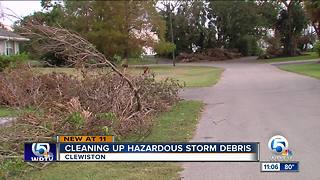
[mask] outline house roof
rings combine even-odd
[[[28,41],[29,39],[23,37],[17,34],[2,28],[0,28],[0,39],[12,40],[19,41]]]

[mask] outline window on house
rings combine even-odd
[[[14,50],[13,45],[14,47],[13,41],[6,41],[5,45],[6,47],[6,55],[13,55],[14,54]]]

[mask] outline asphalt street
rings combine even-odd
[[[320,177],[320,104],[320,80],[305,76],[280,70],[276,67],[269,64],[259,63],[252,58],[244,58],[231,61],[200,64],[195,65],[223,67],[225,70],[219,82],[214,87],[186,89],[181,95],[186,99],[192,99],[201,100],[206,103],[205,108],[200,121],[198,125],[196,133],[192,141],[199,142],[239,141],[248,142],[260,142],[260,156],[261,160],[270,160],[272,154],[267,145],[269,138],[275,135],[280,134],[287,138],[289,144],[289,148],[293,150],[293,159],[300,162],[300,172],[296,173],[260,173],[260,164],[257,162],[201,162],[183,163],[184,170],[181,174],[182,179],[206,180],[207,179],[223,180],[227,179],[238,180],[275,179],[320,180]]]

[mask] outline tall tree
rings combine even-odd
[[[219,47],[233,48],[237,48],[241,50],[247,43],[248,47],[253,45],[252,44],[256,44],[257,40],[261,38],[262,35],[266,34],[267,30],[272,27],[272,25],[277,15],[277,9],[276,4],[268,1],[209,1],[210,14],[212,19],[213,28],[215,28],[217,32],[217,41]],[[244,54],[248,54],[248,49],[243,49],[242,52]]]
[[[284,54],[289,56],[293,56],[297,55],[297,41],[298,39],[301,35],[302,31],[307,25],[307,20],[305,15],[300,1],[291,0],[291,1],[282,0],[283,8],[280,13],[279,17],[276,24],[277,28],[281,35],[283,44],[284,46]]]
[[[66,0],[61,4],[48,0],[44,0],[42,2],[43,8],[47,10],[43,12],[38,12],[26,18],[34,18],[39,19],[39,14],[43,23],[50,25],[59,25],[63,27],[74,31],[80,34],[86,38],[97,47],[98,50],[102,52],[108,57],[112,57],[116,55],[126,58],[131,55],[137,54],[141,54],[142,47],[147,46],[154,46],[156,43],[156,37],[163,38],[165,31],[165,24],[159,15],[155,8],[155,1],[72,1]]]
[[[174,41],[176,47],[177,53],[184,52],[193,52],[194,50],[207,48],[209,47],[213,47],[215,42],[215,33],[214,29],[209,28],[208,19],[208,7],[206,1],[176,1],[172,2],[168,1],[163,1],[161,5],[164,8],[160,9],[160,13],[166,21],[167,30],[165,37],[168,42],[171,38],[170,26],[172,22]]]
[[[69,16],[75,19],[71,22],[75,22],[72,29],[77,29],[77,32],[83,32],[83,34],[97,46],[97,48],[107,55],[112,55],[116,54],[128,58],[129,54],[139,53],[142,49],[143,46],[154,46],[154,40],[155,34],[161,38],[164,34],[165,28],[164,23],[158,14],[155,8],[155,1],[129,1],[96,1],[88,2],[66,1],[66,11],[68,12]]]
[[[320,1],[316,0],[305,0],[304,2],[304,6],[306,13],[310,19],[313,26],[315,30],[319,40],[320,38]]]

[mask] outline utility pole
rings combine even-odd
[[[173,9],[171,12],[171,2],[169,5],[170,9],[169,7],[170,11],[169,9],[169,19],[170,23],[171,37],[171,42],[174,44],[173,28],[172,25],[172,14],[171,16]],[[172,52],[173,66],[175,66],[175,53],[174,48]]]

